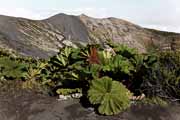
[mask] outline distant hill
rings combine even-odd
[[[115,18],[106,18],[100,19],[89,17],[85,15],[76,16],[63,14],[58,14],[56,15],[44,20],[31,20],[23,18],[19,18],[0,15],[0,48],[15,51],[23,55],[44,58],[56,54],[59,48],[65,45],[77,46],[80,44],[84,45],[88,43],[99,43],[103,45],[108,41],[111,40],[116,43],[125,44],[130,47],[137,48],[141,52],[145,52],[151,49],[159,48],[162,49],[171,48],[173,45],[173,49],[180,49],[180,34],[176,33],[166,32],[150,29],[147,29],[124,20]]]

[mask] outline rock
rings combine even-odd
[[[58,101],[60,101],[72,99],[78,99],[83,95],[80,93],[73,93],[75,94],[65,95],[59,95]]]
[[[29,91],[20,89],[16,90],[3,90],[3,92],[0,88],[0,120],[180,120],[180,106],[176,105],[169,106],[167,107],[151,106],[139,105],[133,106],[128,110],[118,115],[112,116],[101,116],[95,113],[95,111],[91,108],[85,108],[80,104],[78,99],[71,99],[64,101],[59,101],[54,97],[47,96],[33,91]]]

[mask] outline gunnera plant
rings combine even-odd
[[[130,98],[131,94],[127,88],[121,83],[117,81],[113,81],[111,78],[107,77],[103,77],[101,78],[92,80],[91,85],[90,83],[90,88],[88,91],[88,96],[90,103],[97,106],[97,109],[100,114],[107,115],[113,115],[117,114],[130,107],[130,101],[129,96]]]

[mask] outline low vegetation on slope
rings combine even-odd
[[[82,98],[86,98],[88,103],[96,109],[98,113],[105,115],[114,115],[129,108],[131,104],[131,100],[132,96],[138,96],[144,93],[147,99],[151,99],[156,98],[157,101],[180,101],[180,53],[176,51],[169,51],[157,53],[145,54],[140,54],[135,50],[122,45],[108,44],[113,48],[105,50],[98,45],[89,45],[85,47],[76,48],[68,47],[61,48],[58,54],[46,60],[28,58],[24,58],[1,51],[0,54],[0,80],[1,82],[13,80],[22,81],[22,87],[26,89],[32,89],[37,88],[43,92],[53,95],[71,95],[75,93],[82,94]]]

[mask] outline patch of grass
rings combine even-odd
[[[162,106],[163,107],[168,106],[169,102],[168,104],[168,101],[161,99],[163,98],[158,97],[155,97],[151,98],[146,98],[139,102],[142,104],[149,105],[155,105]]]

